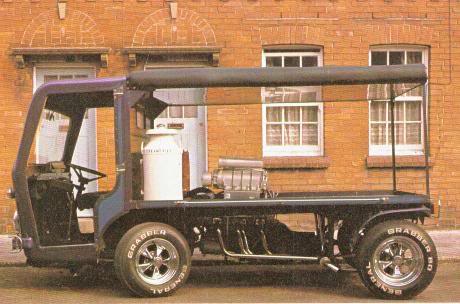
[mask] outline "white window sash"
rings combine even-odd
[[[370,100],[368,110],[369,114],[368,123],[368,133],[369,155],[374,156],[387,156],[392,154],[391,135],[391,120],[388,114],[388,108],[386,111],[386,121],[371,121],[371,102]],[[419,101],[421,104],[421,121],[409,121],[405,120],[405,112],[404,115],[404,121],[395,121],[395,123],[404,123],[404,143],[406,140],[406,125],[412,123],[421,123],[421,144],[395,144],[395,151],[396,155],[424,155],[424,124],[423,122],[425,118],[423,115],[423,96],[399,96],[395,98],[395,102],[406,102]],[[401,46],[395,47],[387,47],[383,46],[381,47],[374,47],[369,50],[369,65],[372,65],[372,51],[386,51],[387,65],[389,64],[389,60],[390,52],[395,51],[404,51],[404,64],[407,64],[407,52],[422,52],[422,63],[427,65],[428,57],[427,49],[420,47]],[[372,124],[386,124],[386,140],[387,144],[383,145],[371,144],[371,128]],[[427,85],[425,85],[425,94],[427,94]],[[389,106],[389,101],[387,101],[387,109]],[[429,108],[427,103],[425,111]]]
[[[263,148],[263,156],[318,156],[323,155],[324,144],[323,141],[323,104],[320,102],[297,102],[262,103],[262,126]],[[267,109],[270,107],[318,107],[318,122],[284,122],[284,116],[281,122],[268,122],[266,117]],[[318,130],[317,137],[318,145],[284,145],[284,126],[287,124],[296,124],[300,125],[299,137],[302,138],[302,125],[313,124],[318,125]],[[318,66],[322,66],[322,52],[277,52],[263,53],[262,60],[262,67],[266,67],[266,58],[271,57],[282,57],[282,66],[284,66],[284,58],[291,56],[298,56],[300,61],[300,65],[302,65],[302,57],[307,56],[312,56],[317,57],[318,62]],[[281,131],[282,145],[267,145],[267,125],[281,125],[283,126]],[[289,88],[298,89],[302,92],[313,92],[317,93],[317,99],[321,100],[321,87],[316,86],[314,87],[286,87]],[[264,99],[269,95],[263,87],[261,93],[261,98]]]
[[[417,145],[403,145],[399,144],[395,146],[395,151],[396,155],[403,156],[410,156],[415,155],[413,156],[423,155],[423,144]],[[373,156],[388,156],[392,154],[392,150],[391,145],[371,145],[370,148],[370,155]]]

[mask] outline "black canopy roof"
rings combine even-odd
[[[298,86],[343,85],[374,84],[423,83],[427,81],[426,67],[420,63],[413,65],[375,66],[333,66],[298,68],[180,68],[154,69],[143,71],[131,72],[127,78],[129,87],[142,89],[175,88],[233,87]]]

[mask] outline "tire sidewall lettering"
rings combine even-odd
[[[371,264],[370,261],[366,267],[369,270],[366,272],[368,276],[370,281],[379,289],[391,295],[397,295],[399,296],[403,294],[403,290],[401,289],[397,289],[393,287],[390,287],[378,280],[375,276],[371,268]]]
[[[160,229],[162,230],[149,230],[140,234],[136,237],[136,239],[129,247],[129,249],[127,255],[128,258],[131,259],[134,257],[134,253],[137,248],[148,238],[154,236],[165,236],[167,235],[166,230]]]
[[[387,230],[387,234],[390,235],[394,235],[395,233],[404,235],[405,234],[410,236],[418,241],[426,251],[426,255],[428,256],[427,269],[428,271],[431,271],[433,267],[433,259],[430,254],[432,251],[431,247],[429,243],[418,231],[408,228],[402,228],[398,227],[396,228],[392,228]],[[429,270],[428,269],[429,267],[431,269]]]
[[[160,288],[150,288],[150,292],[153,294],[159,295],[170,292],[172,290],[179,286],[183,281],[186,276],[187,271],[188,267],[187,265],[182,265],[182,270],[178,276],[171,283],[164,287]]]

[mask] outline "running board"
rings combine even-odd
[[[228,251],[225,247],[224,241],[220,229],[216,229],[217,234],[218,238],[219,244],[225,256],[236,258],[252,259],[265,260],[278,260],[301,261],[319,261],[318,257],[297,256],[283,255],[272,255],[274,254],[269,255],[247,254],[240,254]]]

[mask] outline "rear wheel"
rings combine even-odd
[[[366,287],[378,297],[388,299],[408,299],[413,297],[422,292],[431,282],[434,277],[437,266],[437,254],[433,242],[426,232],[418,226],[410,222],[409,221],[390,221],[381,223],[369,229],[360,243],[358,250],[358,270],[361,278]]]
[[[117,275],[123,285],[136,295],[144,297],[151,296],[161,296],[168,295],[172,293],[185,283],[190,271],[191,252],[187,242],[181,233],[174,228],[168,225],[160,223],[146,223],[134,227],[127,232],[122,238],[117,246],[115,254],[115,267]]]

